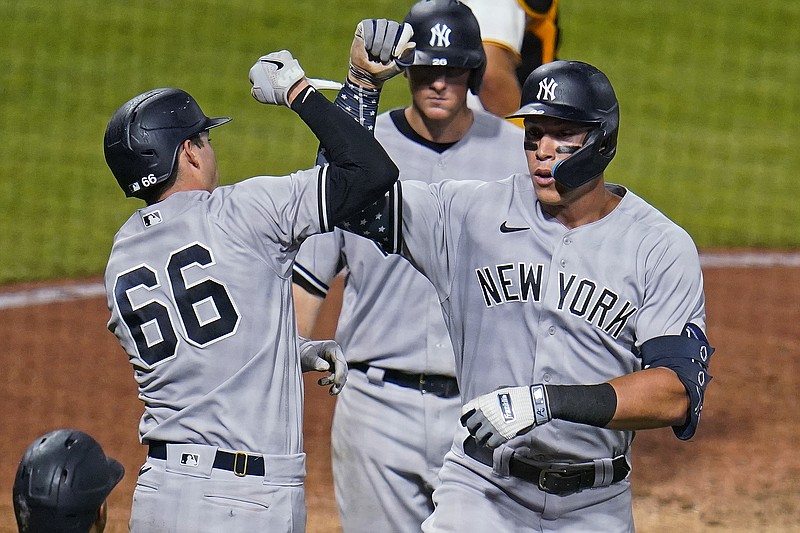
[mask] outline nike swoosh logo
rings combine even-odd
[[[276,65],[278,71],[284,67],[284,63],[280,61],[276,60],[268,59],[262,59],[261,62],[268,63]]]
[[[529,227],[511,227],[507,225],[507,221],[504,221],[500,226],[500,231],[503,233],[509,233],[528,230],[531,228]]]

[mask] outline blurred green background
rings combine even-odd
[[[280,175],[313,165],[317,142],[303,123],[289,109],[258,105],[249,95],[248,69],[261,54],[286,47],[298,58],[309,76],[342,80],[346,70],[349,46],[356,23],[367,16],[401,19],[412,3],[383,0],[274,1],[146,0],[0,0],[0,187],[0,284],[53,278],[93,276],[102,273],[115,231],[142,202],[125,198],[103,161],[102,140],[106,122],[117,107],[136,94],[155,87],[176,86],[191,92],[208,116],[231,115],[235,120],[213,135],[223,184],[260,174]],[[607,180],[626,184],[687,229],[701,248],[800,248],[800,209],[796,174],[800,164],[800,1],[682,0],[667,2],[632,0],[562,0],[561,21],[563,32],[560,56],[594,63],[609,75],[620,99],[622,114],[618,155],[607,171]],[[385,86],[382,110],[407,101],[406,83],[400,77]]]

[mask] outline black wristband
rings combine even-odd
[[[290,108],[299,114],[303,104],[304,104],[310,93],[316,92],[316,90],[313,86],[309,85],[302,90],[294,99],[290,105]]]
[[[546,389],[552,418],[599,427],[605,427],[612,419],[616,411],[617,397],[613,386],[607,383],[595,385],[547,385]]]

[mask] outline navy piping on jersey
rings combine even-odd
[[[300,264],[296,262],[293,266],[292,281],[311,294],[324,298],[328,294],[329,287],[315,276],[308,270]]]

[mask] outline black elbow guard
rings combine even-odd
[[[680,440],[689,440],[695,433],[703,406],[704,394],[706,388],[712,377],[708,372],[709,359],[715,350],[709,346],[707,338],[700,328],[694,324],[690,323],[684,326],[683,335],[660,336],[649,340],[642,344],[640,354],[644,368],[653,367],[664,367],[669,368],[675,372],[686,389],[690,401],[690,405],[686,422],[680,426],[673,426],[674,433]]]

